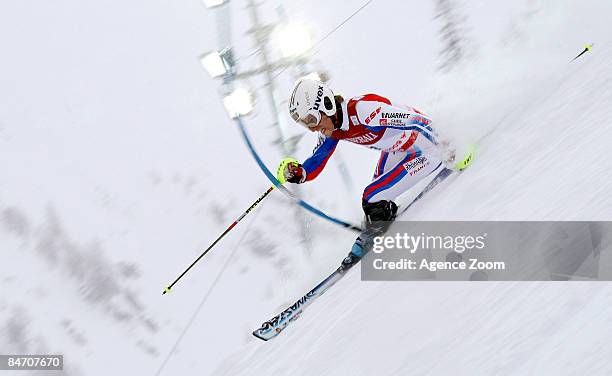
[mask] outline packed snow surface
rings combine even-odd
[[[304,294],[339,265],[356,235],[306,213],[274,191],[165,297],[160,292],[269,186],[219,102],[217,83],[206,76],[197,59],[202,52],[216,48],[214,15],[198,2],[137,1],[109,3],[28,0],[0,4],[0,45],[4,46],[0,74],[0,276],[0,353],[64,353],[67,375],[423,375],[612,374],[612,285],[606,282],[361,282],[357,267],[303,313],[302,317],[271,342],[263,342],[250,335],[253,329]],[[474,166],[427,196],[402,218],[408,220],[609,220],[612,209],[612,125],[612,51],[608,21],[612,6],[608,1],[516,1],[507,3],[466,1],[392,2],[376,0],[321,43],[315,56],[332,74],[332,87],[348,97],[373,92],[419,108],[433,118],[437,128],[459,140],[479,143]],[[342,145],[318,180],[296,189],[313,205],[351,222],[361,221],[360,196],[374,169],[378,153],[352,145]],[[282,2],[293,19],[310,22],[319,39],[359,7],[314,0],[308,4],[292,1]],[[261,89],[258,113],[244,119],[265,162],[272,170],[283,156],[271,142],[275,136]],[[256,65],[257,59],[243,34],[249,21],[242,3],[231,1],[236,44],[243,70]],[[316,142],[313,134],[302,137],[295,158],[304,159]],[[276,78],[280,90],[288,91],[293,79],[288,71]],[[274,21],[276,1],[265,4],[265,20]],[[340,177],[341,160],[350,172],[350,185]],[[593,50],[570,62],[587,43],[594,43]],[[454,36],[439,32],[446,25],[453,25]],[[452,47],[460,48],[458,54],[443,54]],[[254,80],[248,84],[256,88],[264,83]]]

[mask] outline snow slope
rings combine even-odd
[[[241,177],[251,185],[235,184],[234,173],[252,160],[243,151],[238,135],[225,114],[212,81],[205,76],[197,57],[214,43],[214,20],[199,1],[178,4],[161,1],[138,1],[127,4],[62,0],[52,3],[35,0],[0,4],[0,43],[4,48],[0,72],[0,203],[0,287],[0,353],[57,353],[66,355],[65,375],[156,374],[170,353],[186,352],[197,360],[203,332],[221,338],[215,346],[208,346],[202,364],[178,359],[178,363],[210,373],[216,365],[211,359],[221,359],[248,337],[245,324],[223,328],[216,323],[226,320],[238,321],[242,315],[235,304],[258,304],[262,296],[271,296],[270,283],[260,276],[270,270],[291,275],[300,256],[290,260],[280,250],[280,244],[299,247],[292,225],[273,213],[288,205],[273,195],[229,236],[169,296],[161,297],[161,291],[215,239],[268,185],[256,169],[246,168]],[[202,309],[189,335],[174,349],[174,344],[198,308]],[[226,269],[228,275],[216,284],[217,288],[209,294],[214,279]],[[281,232],[270,239],[263,233],[271,227]]]
[[[479,55],[447,74],[438,77],[439,91],[431,102],[430,112],[449,133],[469,134],[468,140],[481,139],[476,163],[450,185],[434,192],[405,216],[411,220],[610,220],[612,198],[607,194],[612,188],[612,161],[608,158],[612,137],[610,122],[612,114],[612,50],[609,46],[609,27],[598,15],[611,11],[605,2],[587,2],[584,6],[569,2],[529,3],[528,12],[537,13],[530,21],[521,16],[514,21],[521,24],[500,34],[473,31],[487,40],[480,45]],[[456,283],[436,282],[406,283],[360,282],[358,269],[352,271],[278,338],[265,344],[254,340],[217,370],[219,375],[327,375],[568,374],[611,374],[612,347],[608,344],[612,332],[611,285],[603,282],[563,283]],[[595,41],[599,49],[573,63],[568,63],[586,41]],[[469,12],[469,22],[475,29],[487,12],[479,13],[473,3],[462,9]]]
[[[298,210],[311,236],[303,242],[293,206],[275,191],[166,297],[159,294],[168,283],[270,184],[256,168],[221,106],[215,83],[202,70],[196,57],[215,46],[215,18],[197,2],[136,1],[126,3],[29,0],[0,4],[0,44],[4,47],[0,73],[0,252],[0,353],[63,353],[67,358],[65,375],[265,375],[524,374],[610,374],[611,288],[608,283],[361,283],[356,269],[312,306],[297,323],[269,344],[258,341],[250,334],[260,323],[305,292],[337,266],[356,236]],[[433,116],[441,130],[462,138],[482,140],[477,162],[449,187],[442,187],[407,214],[410,219],[607,220],[612,208],[609,148],[612,83],[609,68],[612,56],[607,16],[612,8],[605,1],[431,2],[385,2],[376,0],[319,46],[317,56],[332,73],[334,87],[348,95],[376,92],[418,107]],[[338,177],[336,158],[315,183],[298,188],[309,202],[351,221],[360,221],[360,190],[370,180],[377,154],[349,144],[340,148],[355,185],[348,191]],[[313,0],[308,8],[298,1],[282,2],[293,17],[312,22],[319,38],[354,11],[345,5]],[[273,167],[282,156],[269,142],[274,136],[264,105],[246,121],[265,162]],[[463,56],[439,73],[439,52],[449,47],[437,31],[444,22],[457,22]],[[241,38],[248,21],[242,3],[232,4],[241,67],[247,69],[255,64],[247,38]],[[307,156],[315,141],[309,134],[300,142],[297,158]],[[585,42],[595,42],[594,52],[569,65]],[[279,86],[288,90],[292,80],[288,72],[279,77]],[[273,20],[275,2],[265,3],[266,19]],[[434,20],[442,4],[450,4],[452,12]]]

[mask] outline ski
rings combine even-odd
[[[267,341],[275,337],[279,334],[292,322],[298,319],[305,309],[337,282],[346,274],[346,272],[359,263],[359,259],[351,265],[343,264],[325,279],[290,306],[274,317],[262,324],[260,328],[252,332],[255,337]],[[440,171],[434,177],[413,200],[400,211],[398,215],[402,214],[415,203],[420,200],[429,192],[453,173],[454,171],[442,166]]]
[[[344,268],[340,267],[331,274],[311,290],[293,304],[271,319],[263,323],[261,327],[253,332],[254,336],[265,341],[275,337],[292,322],[297,319],[306,307],[310,305],[313,301],[324,293],[339,280],[351,268]]]

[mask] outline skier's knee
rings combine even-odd
[[[380,222],[389,222],[394,220],[397,214],[398,207],[393,201],[387,200],[382,200],[375,202],[368,202],[364,200],[362,201],[362,205],[367,223]]]

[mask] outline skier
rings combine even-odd
[[[321,172],[341,139],[381,151],[371,183],[364,188],[362,199],[366,232],[381,234],[396,217],[398,206],[393,200],[444,164],[448,168],[457,170],[465,168],[471,162],[473,149],[468,150],[464,159],[457,161],[455,157],[455,148],[447,141],[441,139],[431,126],[431,119],[414,108],[392,102],[387,98],[374,94],[365,94],[345,101],[342,96],[334,94],[324,83],[310,79],[301,79],[294,84],[289,100],[289,112],[293,120],[312,132],[319,132],[319,141],[311,156],[301,163],[292,158],[286,158],[280,163],[277,174],[279,181],[300,184],[315,179]],[[363,248],[360,243],[349,255],[342,264],[352,265],[363,256]],[[362,233],[356,244],[365,241]]]

